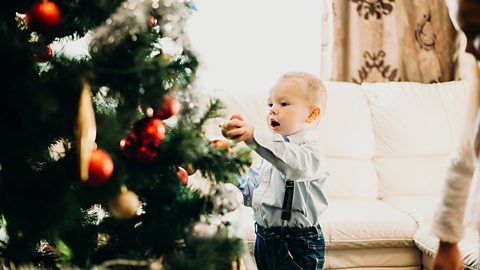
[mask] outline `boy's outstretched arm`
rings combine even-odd
[[[289,179],[308,180],[318,179],[318,176],[324,172],[324,156],[317,144],[305,144],[301,146],[293,143],[286,142],[281,135],[277,134],[273,136],[265,132],[259,130],[255,130],[252,125],[245,121],[241,115],[233,115],[230,119],[224,126],[225,130],[224,135],[229,138],[239,141],[244,141],[249,145],[253,145],[256,152],[280,171]]]

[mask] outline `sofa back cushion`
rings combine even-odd
[[[329,198],[376,198],[378,193],[378,182],[376,173],[372,162],[373,150],[373,134],[370,110],[366,93],[362,90],[360,85],[352,83],[328,81],[324,83],[327,90],[328,99],[326,111],[321,120],[316,130],[318,138],[320,139],[327,155],[327,167],[330,174],[329,178],[325,184],[325,189],[326,193]]]
[[[323,82],[327,90],[327,108],[316,130],[319,137],[323,143],[328,156],[338,158],[363,159],[370,159],[373,155],[373,136],[372,123],[369,105],[366,93],[362,89],[360,85],[352,83],[327,81],[329,82]]]
[[[459,136],[464,119],[468,86],[463,80],[443,83],[427,84],[409,82],[365,83],[361,86],[366,92],[371,110],[374,135],[374,153],[373,160],[378,173],[380,184],[380,196],[399,195],[430,195],[437,194],[441,187],[448,158]]]

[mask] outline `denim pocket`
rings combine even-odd
[[[315,262],[315,267],[309,268],[311,269],[320,270],[318,269],[323,269],[324,264],[325,252],[325,242],[322,234],[320,234],[316,237],[314,237],[305,239],[306,248],[305,255],[307,261]]]
[[[325,244],[320,240],[306,240],[307,248],[309,250],[324,250],[325,248]]]
[[[279,250],[279,254],[277,255],[278,263],[277,268],[280,270],[284,270],[282,269],[289,270],[304,270],[295,260],[291,252],[290,251],[287,241],[282,241]]]

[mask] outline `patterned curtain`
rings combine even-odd
[[[333,44],[331,49],[333,55],[332,80],[355,82],[408,81],[430,83],[448,81],[458,79],[457,70],[458,43],[457,39],[458,33],[455,29],[450,19],[447,7],[444,1],[434,0],[333,0]]]

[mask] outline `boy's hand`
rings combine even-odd
[[[462,261],[460,252],[457,243],[449,243],[441,241],[439,246],[438,251],[434,259],[433,270],[460,270],[464,269]]]
[[[221,129],[221,132],[223,136],[228,138],[230,137],[227,134],[228,131],[238,128],[235,126],[231,126],[227,128],[227,124],[233,119],[236,119],[243,120],[243,116],[242,116],[239,114],[233,114],[230,118],[229,120],[224,123],[220,125]],[[234,138],[229,138],[231,139],[236,139]]]
[[[222,133],[224,136],[230,139],[233,139],[237,141],[247,141],[251,139],[253,135],[253,126],[248,123],[244,120],[242,115],[239,114],[235,114],[231,116],[229,121],[223,126]]]

